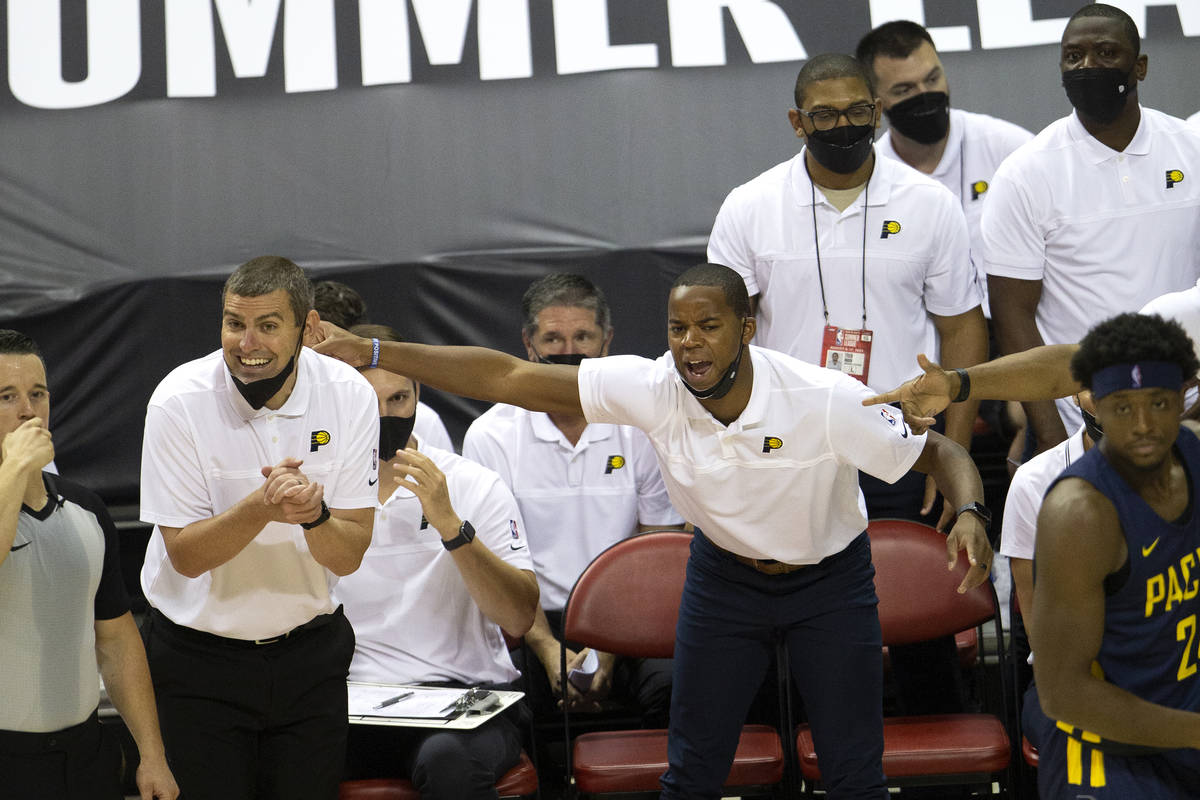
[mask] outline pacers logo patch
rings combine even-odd
[[[611,474],[614,470],[618,470],[624,467],[626,462],[623,456],[619,455],[608,456],[604,475]]]
[[[764,438],[762,453],[769,453],[774,450],[780,449],[783,444],[782,438],[769,436]]]
[[[1184,173],[1180,170],[1175,169],[1166,171],[1166,188],[1170,189],[1176,184],[1182,182],[1184,179]]]
[[[880,239],[886,239],[891,235],[898,234],[901,230],[901,226],[899,222],[894,220],[887,220],[883,223]]]
[[[972,200],[978,200],[983,194],[987,192],[989,185],[987,181],[979,180],[981,181],[976,181],[971,184],[971,192]]]
[[[321,430],[311,432],[310,441],[310,452],[317,452],[320,447],[329,444],[331,437],[328,431]]]

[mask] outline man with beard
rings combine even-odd
[[[831,351],[842,351],[841,369],[874,389],[892,386],[914,373],[910,348],[918,343],[940,351],[947,364],[965,368],[987,358],[987,333],[976,279],[970,264],[967,226],[957,200],[944,186],[896,160],[878,158],[872,143],[880,106],[866,65],[848,55],[815,55],[798,73],[789,119],[796,135],[806,143],[800,154],[731,191],[714,222],[707,258],[741,273],[761,321],[756,343],[813,363],[832,366]],[[962,708],[961,677],[952,636],[892,649],[901,705],[906,713],[958,712]],[[896,517],[933,522],[934,494],[924,475],[913,471],[891,486],[865,473],[860,479],[869,518]],[[970,401],[950,407],[945,417],[946,436],[969,450],[978,403]],[[938,527],[954,518],[955,507],[945,507]]]
[[[579,366],[537,364],[484,348],[370,342],[323,325],[318,350],[359,366],[371,363],[447,391],[547,412],[581,415],[590,422],[636,425],[650,437],[674,506],[697,526],[680,607],[669,728],[669,768],[662,780],[664,798],[715,799],[721,796],[749,704],[782,638],[814,731],[828,797],[888,797],[882,772],[881,641],[858,469],[868,470],[884,481],[897,479],[911,468],[932,471],[956,507],[972,506],[983,499],[979,476],[965,450],[936,433],[913,434],[892,409],[868,409],[859,404],[870,393],[857,380],[749,343],[757,330],[743,279],[725,266],[703,264],[685,271],[674,283],[666,310],[669,351],[656,361],[633,356],[584,359]],[[979,514],[968,511],[958,516],[946,542],[950,565],[966,547],[971,564],[959,591],[984,581],[992,556]]]
[[[220,350],[176,368],[157,386],[147,408],[141,477],[141,519],[155,525],[140,579],[151,608],[144,632],[167,750],[184,796],[193,800],[332,798],[342,774],[347,726],[346,676],[355,641],[351,627],[330,596],[337,579],[356,570],[370,542],[376,498],[378,417],[375,393],[358,372],[302,347],[304,332],[319,324],[311,283],[297,265],[283,258],[264,255],[238,267],[223,287]]]
[[[1191,179],[1200,174],[1200,133],[1181,120],[1139,105],[1138,85],[1147,75],[1147,56],[1141,53],[1137,26],[1123,10],[1100,3],[1086,5],[1072,16],[1061,38],[1060,77],[1074,113],[1051,124],[1002,164],[989,191],[981,225],[994,328],[1001,354],[1020,352],[1040,344],[1077,343],[1095,319],[1138,309],[1158,294],[1189,289],[1200,276],[1200,181]],[[1059,401],[1057,409],[1048,401],[1024,404],[1038,450],[1051,447],[1079,425],[1079,414],[1070,401]]]
[[[875,148],[880,155],[896,159],[937,180],[957,197],[967,221],[972,262],[983,299],[982,310],[989,315],[979,225],[985,197],[996,169],[1007,156],[1033,137],[1030,132],[1017,125],[994,117],[950,107],[949,81],[931,36],[923,26],[903,19],[884,23],[863,37],[856,48],[856,57],[870,69],[889,129],[881,136]]]
[[[360,370],[378,395],[380,471],[373,537],[359,570],[341,580],[334,591],[357,635],[349,678],[357,681],[505,689],[520,675],[512,664],[501,629],[518,638],[531,626],[539,592],[515,499],[495,472],[445,450],[431,447],[413,433],[420,385],[406,377],[368,366]],[[515,707],[471,730],[449,731],[381,726],[355,726],[351,729],[347,772],[350,777],[409,776],[425,800],[465,800],[495,798],[495,782],[520,758],[521,734]],[[388,326],[367,324],[353,327],[354,334],[383,341],[402,341]]]

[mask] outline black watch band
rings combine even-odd
[[[312,521],[305,523],[299,523],[301,527],[307,530],[311,530],[319,526],[328,520],[331,515],[329,510],[324,500],[322,500],[320,513],[318,517]]]
[[[991,511],[981,503],[977,501],[973,501],[958,508],[956,516],[965,513],[974,513],[982,522],[986,531],[990,531],[992,519]]]
[[[460,527],[458,535],[454,538],[449,540],[442,540],[442,544],[447,551],[452,551],[473,541],[475,537],[475,530],[469,521],[463,521]]]
[[[970,394],[971,384],[970,378],[966,369],[962,368],[955,368],[954,371],[959,377],[960,383],[959,391],[951,402],[963,402],[968,399]]]

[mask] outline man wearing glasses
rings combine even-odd
[[[970,261],[967,225],[958,201],[942,184],[895,159],[877,157],[873,141],[881,110],[869,68],[848,55],[829,54],[812,57],[798,73],[789,121],[805,146],[798,155],[732,190],[718,213],[708,245],[708,261],[732,267],[744,278],[759,323],[755,343],[813,363],[839,369],[875,389],[913,376],[916,368],[906,351],[913,346],[938,350],[944,363],[964,368],[986,360],[988,344],[981,297]],[[952,638],[904,647],[892,653],[901,701],[907,713],[950,712],[962,708]],[[926,493],[925,475],[912,471],[892,486],[860,472],[868,518],[898,517],[935,523],[933,492]],[[978,403],[961,403],[945,412],[945,434],[968,450]],[[954,518],[955,508],[944,508],[939,528]]]

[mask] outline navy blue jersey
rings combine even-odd
[[[1195,498],[1200,498],[1200,439],[1182,427],[1174,444],[1189,478],[1191,498],[1187,519],[1179,523],[1164,521],[1109,463],[1097,446],[1061,473],[1059,480],[1072,476],[1086,481],[1107,497],[1115,506],[1127,546],[1128,560],[1123,585],[1109,592],[1105,604],[1105,626],[1101,648],[1093,668],[1101,678],[1155,704],[1192,711],[1200,710],[1200,532],[1200,516],[1193,507]]]

